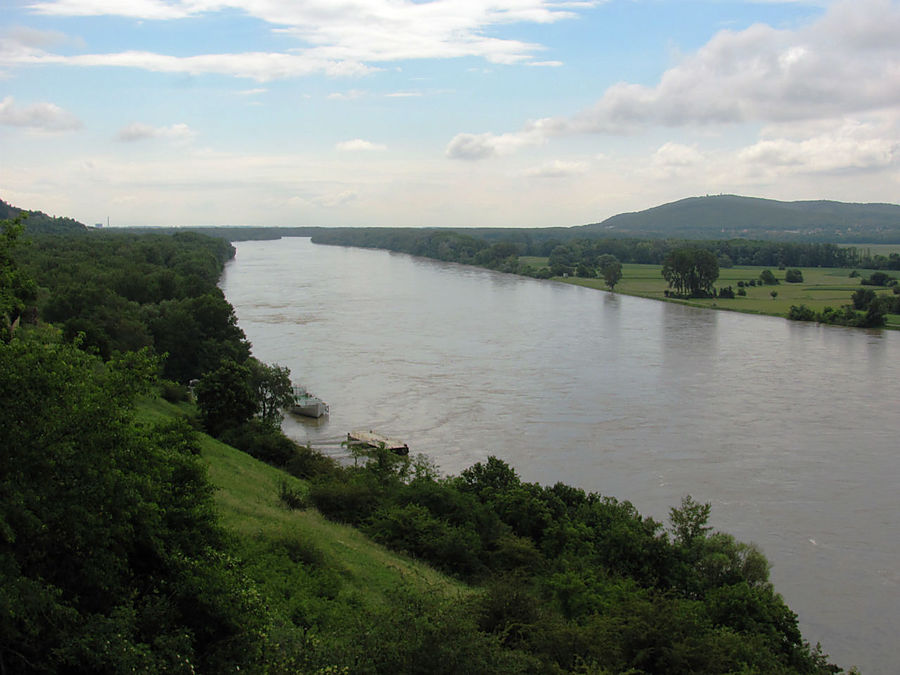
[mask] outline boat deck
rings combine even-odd
[[[405,455],[409,453],[409,449],[407,444],[399,440],[393,439],[371,430],[356,430],[347,434],[347,441],[348,445],[361,445],[373,448],[378,448],[383,444],[385,448],[390,450],[396,453]]]

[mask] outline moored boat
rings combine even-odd
[[[362,446],[372,448],[377,448],[383,446],[387,449],[401,455],[405,455],[409,453],[409,447],[405,442],[390,438],[374,431],[355,430],[347,434],[347,446]]]
[[[296,414],[308,417],[317,418],[321,417],[329,412],[329,408],[327,404],[319,398],[310,393],[303,387],[297,385],[293,385],[293,400],[290,411]]]

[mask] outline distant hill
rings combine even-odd
[[[741,238],[866,243],[900,243],[900,205],[875,203],[863,204],[828,201],[800,201],[788,202],[731,195],[688,198],[641,211],[616,215],[601,222],[572,228],[586,236],[641,237],[656,237],[698,239],[722,239]]]
[[[23,213],[27,214],[24,224],[27,233],[36,234],[54,234],[78,232],[88,230],[85,225],[71,218],[50,216],[40,211],[28,211],[13,206],[0,199],[0,220],[12,219]]]

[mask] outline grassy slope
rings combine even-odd
[[[708,299],[670,300],[664,296],[667,285],[661,274],[661,265],[623,264],[623,276],[616,288],[616,292],[631,295],[686,304],[693,306],[786,317],[791,305],[805,305],[818,312],[828,306],[837,309],[851,303],[850,295],[861,287],[860,278],[849,278],[849,269],[829,268],[800,268],[804,279],[802,283],[784,283],[785,271],[772,268],[749,266],[736,266],[732,268],[722,268],[715,286],[719,288],[731,285],[737,292],[737,281],[757,279],[764,269],[770,269],[781,282],[778,286],[765,286],[747,287],[747,297],[737,296],[733,299]],[[602,279],[562,278],[558,277],[554,280],[605,290],[606,286]],[[887,315],[887,328],[900,329],[900,315]],[[546,258],[522,258],[534,266],[546,265]],[[891,289],[868,286],[880,295],[892,293]],[[860,269],[861,276],[868,276],[873,271]],[[777,291],[777,297],[773,299],[769,293],[773,290]]]
[[[306,483],[251,457],[204,434],[199,434],[203,459],[208,467],[210,481],[216,487],[215,500],[222,525],[237,538],[245,558],[257,558],[287,542],[300,543],[303,549],[300,556],[308,561],[312,559],[316,567],[337,573],[340,580],[338,595],[372,608],[384,604],[389,591],[402,587],[451,595],[470,592],[468,587],[424,565],[374,543],[354,528],[328,521],[313,509],[291,511],[283,506],[279,497],[282,484],[303,495],[309,487]],[[140,420],[151,422],[191,414],[190,407],[173,405],[159,398],[141,400],[138,412]],[[297,570],[284,569],[283,562],[251,560],[251,575],[259,582],[271,581],[262,577],[276,565],[280,567],[279,573],[293,575]]]

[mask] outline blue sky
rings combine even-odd
[[[4,0],[0,23],[0,198],[15,205],[93,222],[133,225],[569,226],[698,194],[732,193],[774,198],[898,202],[900,179],[900,1],[882,0],[768,2],[631,0]]]

